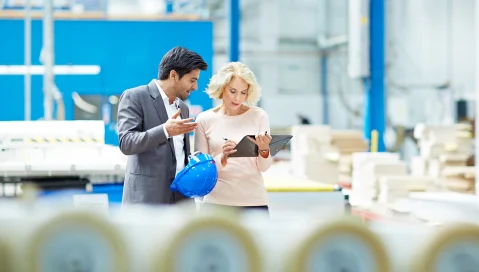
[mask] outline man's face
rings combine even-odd
[[[193,70],[189,73],[184,75],[181,79],[175,82],[175,86],[176,96],[182,100],[184,101],[189,97],[190,93],[198,89],[197,80],[198,82],[200,71],[200,69],[196,69],[194,70]]]

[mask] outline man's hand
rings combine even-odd
[[[189,133],[195,130],[197,126],[197,123],[193,122],[194,118],[182,119],[177,119],[180,115],[181,111],[179,108],[178,110],[165,124],[165,128],[169,136],[171,137],[183,134]]]
[[[221,162],[223,166],[226,166],[227,162],[228,156],[236,152],[236,150],[235,148],[237,144],[234,141],[230,140],[226,140],[223,146],[223,150],[221,158]]]

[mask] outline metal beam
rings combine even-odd
[[[54,80],[54,73],[53,69],[54,65],[54,28],[53,21],[54,23],[53,14],[53,0],[45,0],[44,3],[43,33],[43,48],[42,53],[43,63],[45,67],[45,71],[43,79],[44,103],[44,120],[52,120],[53,116],[53,102]]]
[[[475,84],[476,88],[475,93],[475,151],[475,158],[476,184],[476,188],[479,188],[479,173],[479,53],[476,48],[475,61],[475,68],[476,66],[475,73],[476,73],[475,80]],[[479,0],[475,0],[475,38],[476,44],[479,44]],[[479,190],[476,189],[476,195],[479,196]]]
[[[370,32],[370,78],[365,80],[366,95],[365,100],[364,123],[364,133],[367,139],[371,140],[371,132],[374,130],[378,132],[377,151],[381,152],[385,151],[385,147],[383,137],[385,129],[386,123],[385,70],[385,0],[370,0],[370,18],[369,22]]]
[[[326,53],[324,53],[321,57],[321,83],[322,105],[322,122],[325,126],[329,124],[329,95],[327,85],[327,81],[328,75],[327,77],[328,63]]]
[[[325,126],[329,124],[329,100],[327,79],[328,79],[328,58],[327,50],[322,49],[321,60],[320,59],[321,71],[321,78],[322,112],[322,122]],[[320,40],[329,38],[329,18],[328,14],[330,10],[329,0],[321,0],[319,3],[320,28],[320,32],[319,36],[315,42],[318,44]],[[321,48],[321,45],[318,46]]]
[[[228,8],[229,28],[229,61],[234,62],[239,61],[239,57],[240,33],[240,0],[225,0],[229,2]]]
[[[25,5],[25,9],[24,32],[24,63],[26,68],[26,72],[24,76],[24,121],[31,121],[31,73],[30,69],[31,67],[31,0],[26,0]]]

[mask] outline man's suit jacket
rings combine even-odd
[[[173,142],[173,138],[167,139],[163,127],[168,118],[164,103],[155,82],[151,81],[148,85],[141,86],[127,90],[121,95],[118,108],[118,128],[120,149],[128,158],[124,183],[123,204],[137,203],[144,204],[171,204],[187,199],[182,195],[171,191],[169,187],[175,177],[176,171],[176,160]],[[187,164],[190,147],[189,134],[184,135],[185,164]],[[189,110],[186,104],[181,101],[179,105],[182,119],[189,117]]]

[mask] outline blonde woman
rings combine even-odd
[[[221,99],[223,103],[219,106],[201,113],[195,118],[198,124],[195,134],[195,150],[210,154],[215,158],[218,171],[218,182],[212,192],[203,199],[204,204],[211,204],[268,210],[267,192],[263,182],[262,173],[268,170],[272,163],[269,148],[269,144],[271,140],[268,114],[262,109],[255,106],[261,95],[261,90],[254,74],[246,65],[238,62],[231,62],[220,68],[211,79],[206,92],[213,99]],[[235,146],[245,135],[256,135],[254,139],[250,139],[258,146],[259,152],[258,157],[250,158],[228,158],[232,153],[236,152]]]

